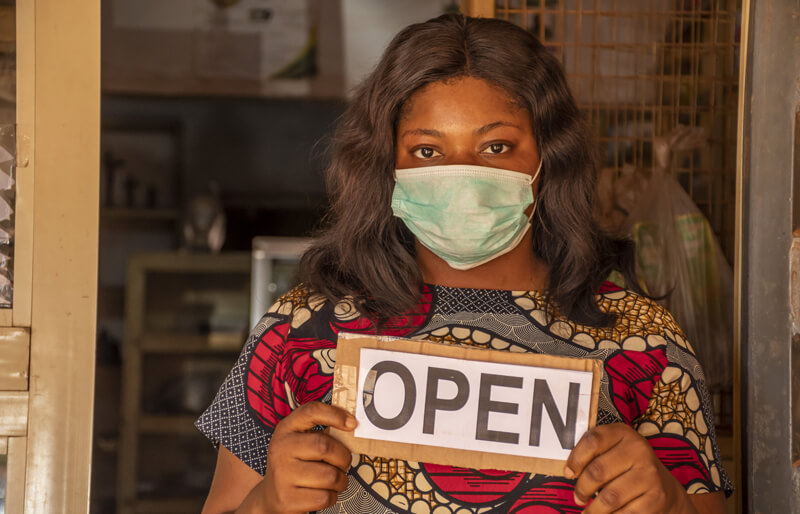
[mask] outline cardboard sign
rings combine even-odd
[[[568,455],[583,433],[595,425],[602,365],[598,360],[495,351],[427,342],[340,334],[336,355],[332,404],[351,412],[360,424],[353,433],[331,429],[331,434],[344,442],[352,452],[407,460],[481,469],[499,469],[561,475]]]

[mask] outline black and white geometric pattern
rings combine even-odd
[[[248,361],[258,341],[268,329],[280,320],[276,315],[268,315],[263,317],[251,332],[233,368],[229,373],[210,406],[206,410],[195,422],[195,426],[208,438],[216,449],[222,445],[241,460],[263,476],[266,470],[267,450],[271,438],[272,432],[249,412],[246,396]]]
[[[434,313],[439,313],[445,315],[450,315],[462,312],[477,313],[506,314],[519,314],[520,310],[509,301],[506,291],[496,290],[474,290],[439,286],[435,286],[435,296],[433,304]]]

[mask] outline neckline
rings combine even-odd
[[[511,293],[512,295],[527,294],[539,297],[543,297],[547,295],[547,291],[539,289],[535,290],[519,289],[480,288],[450,286],[439,284],[435,284],[427,282],[423,282],[423,285],[429,289],[443,289],[458,290],[480,292],[505,293]]]
[[[480,288],[449,286],[440,284],[436,284],[428,282],[423,282],[423,286],[430,290],[437,289],[445,289],[478,292],[509,293],[513,296],[528,295],[537,298],[545,299],[548,295],[548,291],[543,289],[528,290],[524,289],[510,289]],[[618,293],[626,289],[606,280],[594,295],[599,296],[604,296],[610,294]]]

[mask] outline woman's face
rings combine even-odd
[[[396,157],[396,169],[402,169],[438,165],[464,164],[500,168],[534,175],[539,164],[539,156],[528,111],[503,89],[477,78],[465,77],[429,84],[413,94],[404,106],[397,124]]]

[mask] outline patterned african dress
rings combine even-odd
[[[623,422],[633,427],[649,441],[658,457],[690,494],[723,491],[729,496],[733,488],[722,466],[712,422],[711,403],[702,371],[692,349],[670,314],[655,302],[607,283],[597,297],[602,310],[619,315],[612,328],[595,328],[576,324],[559,315],[544,293],[425,286],[419,306],[405,316],[391,320],[380,334],[521,353],[526,352],[603,360],[604,368],[598,408],[598,424]],[[221,444],[262,476],[267,464],[267,450],[275,425],[299,405],[312,401],[330,402],[338,332],[375,334],[375,327],[346,300],[335,305],[298,287],[282,297],[258,323],[211,405],[194,424],[217,446]],[[573,481],[562,477],[496,470],[475,470],[354,454],[347,490],[339,495],[337,504],[323,512],[368,513],[412,512],[417,513],[579,513],[582,509],[573,502]]]

